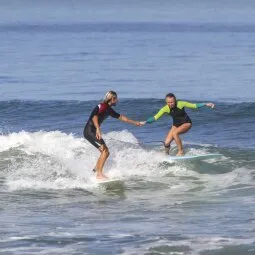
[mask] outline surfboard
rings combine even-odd
[[[222,154],[215,154],[211,153],[211,154],[193,155],[189,155],[179,156],[169,156],[166,158],[170,161],[177,161],[192,160],[199,159],[203,160],[206,159],[215,158],[223,156]]]
[[[123,187],[124,183],[124,181],[120,179],[106,179],[102,180],[98,179],[97,178],[96,183],[99,185],[103,186],[107,188],[118,188]]]

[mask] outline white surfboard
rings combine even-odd
[[[192,155],[176,156],[169,156],[166,158],[170,161],[179,161],[200,159],[202,160],[207,159],[219,157],[224,156],[221,154],[215,154],[211,153],[213,154],[208,154],[196,155]]]
[[[101,185],[107,188],[116,188],[123,187],[124,183],[124,181],[120,179],[101,179],[103,180],[97,179],[96,182],[99,185]]]

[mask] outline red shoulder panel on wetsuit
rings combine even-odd
[[[101,103],[97,106],[99,107],[99,112],[100,114],[105,112],[107,110],[108,106],[106,103]]]

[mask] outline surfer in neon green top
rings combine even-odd
[[[185,111],[185,107],[193,109],[200,108],[206,106],[211,108],[215,108],[213,103],[202,103],[194,104],[189,102],[177,100],[174,94],[170,93],[165,96],[166,105],[160,109],[156,115],[150,118],[145,122],[141,122],[142,125],[155,122],[165,114],[171,115],[173,119],[173,124],[165,139],[164,145],[166,154],[169,154],[170,146],[172,141],[175,140],[178,148],[178,152],[176,156],[183,156],[184,154],[182,142],[179,135],[186,133],[192,126],[192,122],[190,118]]]

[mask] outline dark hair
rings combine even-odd
[[[176,102],[176,98],[174,94],[172,93],[168,93],[165,98],[170,97],[170,98],[174,98]]]

